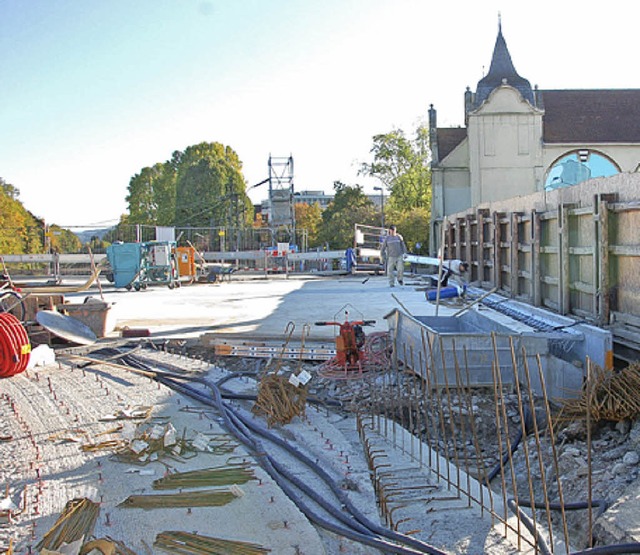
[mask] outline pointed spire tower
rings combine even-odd
[[[495,45],[489,71],[478,83],[474,100],[474,108],[479,107],[489,96],[494,89],[505,83],[517,89],[520,93],[530,104],[535,105],[534,96],[532,88],[529,81],[518,74],[514,66],[504,38],[502,33],[501,24],[501,18],[499,14],[499,23],[498,34]]]

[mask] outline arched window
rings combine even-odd
[[[562,187],[575,185],[592,178],[601,177],[606,177],[620,173],[620,170],[614,162],[603,154],[598,152],[584,149],[574,151],[559,158],[551,167],[547,175],[545,186],[545,190],[550,190]]]

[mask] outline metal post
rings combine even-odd
[[[382,187],[374,187],[373,189],[376,191],[380,191],[381,209],[381,226],[384,230],[385,226],[385,222],[384,205],[384,188]]]

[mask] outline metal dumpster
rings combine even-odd
[[[499,370],[500,382],[504,387],[515,384],[515,371],[522,383],[525,379],[523,372],[526,362],[534,391],[539,394],[542,390],[538,364],[539,359],[547,391],[552,398],[576,397],[582,387],[583,371],[582,365],[563,360],[554,354],[558,341],[567,346],[585,341],[585,333],[570,328],[565,334],[539,332],[525,324],[489,311],[482,313],[472,309],[460,316],[411,316],[397,309],[386,316],[398,360],[423,378],[427,387],[474,387],[493,386],[498,376],[494,371],[494,363]]]
[[[107,257],[112,269],[112,278],[115,286],[119,288],[124,287],[131,288],[134,281],[138,279],[141,267],[141,263],[142,243],[115,243],[107,247]]]

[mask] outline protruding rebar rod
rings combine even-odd
[[[506,410],[506,402],[504,396],[504,392],[497,343],[497,335],[492,333],[493,344],[496,372],[495,372],[500,398],[500,404],[502,418],[504,429],[505,445],[507,450],[508,456],[509,467],[514,498],[517,506],[518,502],[518,490],[515,469],[512,455],[513,451],[511,442],[508,418]],[[521,548],[521,541],[522,537],[521,530],[521,520],[518,516],[517,521],[517,526],[518,548]]]
[[[475,418],[471,417],[470,421],[474,446],[476,452],[477,470],[478,481],[485,486],[489,496],[489,503],[491,516],[493,525],[494,519],[494,514],[493,493],[490,487],[486,471],[486,467],[483,454],[479,444],[477,430],[475,424]],[[473,403],[470,385],[471,381],[468,357],[466,346],[464,346],[463,351],[465,363],[465,369],[468,387],[467,403],[469,414],[473,416]],[[481,510],[484,511],[484,493],[485,487],[480,487],[480,500]]]
[[[432,409],[433,404],[432,397],[433,390],[430,377],[430,369],[433,368],[432,361],[432,357],[428,356],[427,349],[428,342],[424,328],[421,328],[422,352],[424,356],[425,364],[424,362],[425,373],[424,377],[425,381],[425,394],[424,398],[425,404],[424,408],[431,420],[431,429],[435,437],[434,441],[431,440],[431,433],[429,433],[429,462],[430,468],[433,468],[433,453],[438,453],[438,447],[437,443],[438,433],[434,412]],[[439,476],[439,457],[436,457],[436,471]],[[429,430],[429,426],[425,426],[425,429]],[[426,415],[425,416],[426,423]]]
[[[447,451],[443,453],[448,461],[448,443],[440,393],[437,374],[437,368],[434,362],[432,365],[433,373],[432,377],[433,388],[436,406],[436,410],[438,417],[438,428],[441,435],[443,447],[447,449]],[[429,347],[431,360],[433,361],[435,357],[431,341],[427,341]],[[446,477],[448,485],[450,485],[450,469],[448,463],[446,469],[447,475]],[[440,457],[438,457],[438,476],[445,478],[440,471],[439,462]],[[440,453],[440,445],[438,445],[438,450]]]
[[[464,460],[466,479],[466,488],[468,503],[470,507],[471,505],[472,498],[471,494],[470,467],[468,454],[466,446],[467,442],[467,431],[465,423],[465,418],[463,408],[465,388],[462,381],[461,371],[454,340],[454,348],[453,352],[457,391],[458,393],[458,412],[460,424],[460,430],[461,440],[463,447]],[[467,410],[467,416],[469,414]]]
[[[413,349],[413,345],[410,345],[409,348],[411,364],[411,383],[408,406],[409,404],[409,429],[411,433],[410,438],[411,442],[410,449],[410,454],[412,458],[415,458],[414,447],[414,440],[416,429],[414,426],[414,409],[415,411],[415,417],[417,421],[418,412],[415,409],[415,403],[414,405],[416,387],[415,386],[416,375],[415,370],[415,362]],[[420,451],[419,460],[422,461],[421,452],[421,448]]]
[[[560,471],[555,439],[554,427],[551,417],[550,404],[548,398],[542,363],[539,353],[536,356],[539,378],[547,420],[547,432],[549,435],[549,441],[552,451],[554,468],[558,489],[558,494],[565,545],[567,555],[569,555],[569,540],[568,525],[566,517],[564,498],[562,484],[560,477]]]
[[[451,395],[451,389],[449,383],[447,368],[444,368],[444,354],[443,356],[443,374],[449,419],[449,425],[451,436],[451,443],[453,447],[453,452],[456,469],[456,481],[455,485],[458,490],[460,490],[460,481],[461,477],[460,462],[458,456],[458,452],[456,443],[457,433],[454,417],[454,410]],[[452,351],[455,353],[456,346],[455,345],[455,337],[451,338]],[[452,460],[448,456],[449,461]],[[443,344],[441,340],[441,347]]]
[[[537,526],[536,520],[535,498],[535,494],[531,471],[527,438],[528,429],[527,431],[528,424],[525,415],[519,376],[518,364],[513,336],[509,336],[509,342],[512,364],[514,384],[518,402],[517,402],[522,431],[522,444],[527,472],[527,480],[529,492],[529,497],[532,503],[532,522],[534,530]],[[537,536],[534,536],[535,549],[537,553],[538,548]],[[518,502],[516,496],[516,503]]]
[[[587,395],[586,420],[587,444],[587,503],[588,525],[588,547],[593,548],[593,528],[592,485],[592,430],[591,413],[594,391],[592,380],[592,369],[590,357],[587,357],[587,375],[586,379]]]
[[[508,513],[506,485],[504,463],[503,444],[501,420],[499,405],[500,401],[500,395],[498,391],[498,385],[499,381],[497,377],[499,370],[496,359],[493,359],[492,364],[494,399],[495,420],[496,432],[498,447],[498,461],[501,480],[501,489],[503,501],[504,513],[502,517],[505,527],[505,538],[508,533]],[[491,487],[489,482],[487,482],[487,488]]]
[[[524,345],[522,349],[523,367],[528,395],[529,409],[532,415],[532,430],[534,434],[537,453],[538,465],[541,478],[541,484],[547,519],[547,524],[549,532],[549,544],[553,546],[553,532],[551,510],[546,479],[546,472],[537,419],[533,388],[532,387],[528,359]]]

